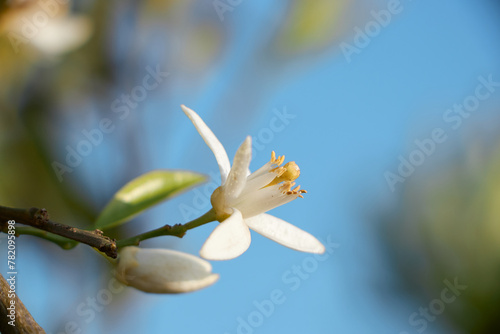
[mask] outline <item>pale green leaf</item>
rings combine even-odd
[[[95,223],[95,227],[99,229],[103,229],[117,226],[126,222],[150,207],[166,200],[188,189],[205,181],[206,178],[201,174],[185,171],[155,170],[142,175],[129,182],[115,194],[111,200],[102,211]]]

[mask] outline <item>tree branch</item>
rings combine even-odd
[[[44,209],[33,208],[27,209],[19,209],[0,206],[0,221],[1,229],[2,231],[9,220],[13,220],[17,223],[27,225],[61,236],[86,244],[97,249],[112,258],[117,258],[117,248],[115,240],[103,235],[103,232],[97,229],[92,231],[83,230],[78,228],[57,223],[50,220],[47,211]]]
[[[0,274],[0,332],[5,334],[30,333],[46,333],[36,322],[19,298],[14,293],[10,292],[10,286],[4,277]],[[13,309],[11,305],[15,306],[15,321],[13,326],[8,323],[11,319],[7,316],[11,315],[9,308]],[[12,301],[16,302],[12,304]]]

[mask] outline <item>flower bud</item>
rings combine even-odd
[[[127,247],[120,251],[119,256],[116,273],[116,278],[123,283],[145,292],[156,293],[183,293],[198,290],[206,287],[218,281],[219,275],[211,272],[212,268],[210,263],[190,254],[172,250],[162,249],[146,249],[131,246]]]

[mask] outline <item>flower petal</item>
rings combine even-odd
[[[188,116],[207,145],[212,151],[218,163],[221,175],[221,184],[224,184],[227,178],[230,171],[230,162],[227,154],[223,146],[214,134],[197,113],[192,110],[184,105],[181,105],[183,112]]]
[[[214,283],[220,275],[211,273],[212,268],[210,263],[190,254],[172,250],[164,249],[146,249],[131,246],[127,247],[120,251],[116,274],[116,278],[123,283],[136,288],[145,292],[156,293],[182,293],[194,291],[208,286]]]
[[[245,219],[245,223],[252,229],[262,235],[282,245],[298,251],[321,254],[326,250],[323,244],[310,234],[285,221],[268,214],[258,214],[260,215]]]
[[[246,188],[243,194],[236,199],[232,204],[241,211],[245,219],[252,217],[265,212],[294,200],[300,196],[300,194],[289,194],[282,189],[280,184],[246,192]],[[254,180],[249,181],[253,182]]]
[[[236,153],[233,161],[233,165],[226,181],[223,185],[224,196],[226,202],[230,206],[231,201],[238,197],[241,193],[245,186],[247,177],[248,169],[251,159],[252,154],[251,143],[251,137],[247,135],[247,137],[240,147],[238,149]]]
[[[200,250],[201,257],[211,260],[227,260],[235,258],[239,256],[247,250],[251,242],[250,230],[244,222],[240,211],[234,208],[232,215],[217,226],[210,235]]]

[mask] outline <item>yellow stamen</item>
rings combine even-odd
[[[282,184],[279,189],[281,190],[283,194],[287,193],[291,191],[291,188],[296,184],[293,182],[287,181]]]
[[[297,197],[305,198],[300,194],[304,193],[308,193],[307,192],[306,190],[300,190],[300,185],[298,186],[294,189],[290,191],[287,191],[287,195],[298,194],[299,196]]]
[[[268,184],[265,187],[271,186],[279,183],[289,181],[293,181],[299,177],[300,175],[300,169],[296,163],[292,161],[293,162],[289,162],[282,167],[278,167],[272,170],[271,171],[271,172],[278,171],[279,173],[277,177],[276,177]]]
[[[287,181],[286,181],[279,188],[283,194],[290,195],[299,195],[297,196],[303,198],[302,194],[307,192],[306,190],[302,190],[300,189],[300,185],[292,189],[295,185],[295,182]]]
[[[276,159],[276,155],[274,151],[272,151],[271,156],[271,158],[270,163],[279,166],[284,162],[285,156],[278,156]]]
[[[264,188],[278,184],[283,183],[279,188],[283,194],[290,195],[298,195],[303,198],[302,194],[307,192],[304,190],[300,190],[300,186],[298,186],[292,190],[295,185],[293,181],[297,179],[300,175],[300,169],[294,161],[286,163],[283,167],[282,165],[285,159],[285,155],[276,157],[276,153],[272,150],[270,163],[277,166],[269,171],[276,174],[276,176],[270,183],[263,187]]]

